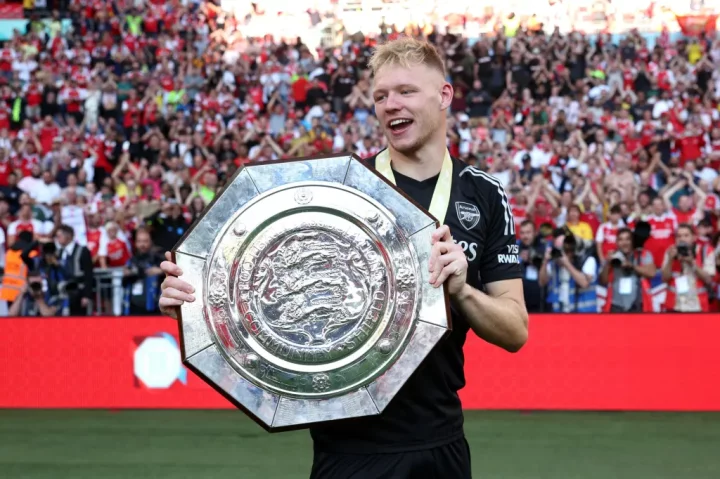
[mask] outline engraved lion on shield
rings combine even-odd
[[[263,314],[269,327],[287,340],[299,345],[325,345],[344,336],[346,332],[364,316],[371,297],[370,270],[359,250],[348,241],[324,230],[297,231],[287,236],[267,251],[253,277],[253,287],[258,295]]]

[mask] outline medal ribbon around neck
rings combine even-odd
[[[449,152],[446,148],[442,167],[433,194],[429,210],[430,214],[434,216],[443,225],[450,199],[453,166]],[[385,149],[376,156],[376,170],[395,186],[396,182],[391,166],[391,161],[389,149]]]

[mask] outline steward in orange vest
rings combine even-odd
[[[32,238],[32,233],[24,231],[19,234],[18,238],[15,242],[5,254],[5,268],[2,282],[0,285],[0,300],[12,303],[21,293],[25,287],[27,282],[28,264],[32,264],[32,258],[38,254],[34,249]]]

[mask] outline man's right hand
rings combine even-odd
[[[675,245],[671,245],[667,250],[667,254],[669,259],[672,260],[677,258],[677,252],[678,254],[677,248]]]
[[[162,262],[160,266],[161,270],[167,275],[161,286],[162,293],[159,302],[160,311],[164,314],[174,319],[178,319],[179,307],[185,302],[194,302],[196,298],[192,295],[195,291],[194,287],[188,283],[179,279],[183,272],[172,260],[170,252],[165,252],[166,261]]]
[[[524,249],[520,251],[520,259],[523,261],[521,262],[527,263],[529,260],[529,251],[528,249]]]

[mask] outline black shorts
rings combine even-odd
[[[468,479],[472,478],[469,445],[464,437],[456,441],[436,448],[424,450],[396,453],[362,454],[348,454],[321,452],[315,451],[310,479]]]

